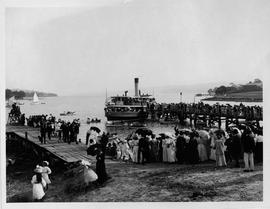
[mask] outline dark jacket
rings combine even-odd
[[[246,153],[254,153],[255,151],[255,141],[253,136],[251,135],[243,135],[242,138],[243,147],[243,151]]]

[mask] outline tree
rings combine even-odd
[[[227,88],[226,87],[222,85],[223,86],[218,87],[215,92],[217,95],[223,95],[227,93]]]
[[[262,81],[260,79],[256,78],[255,80],[254,78],[254,83],[262,83]]]
[[[12,91],[10,89],[6,89],[6,93],[5,91],[6,95],[5,96],[6,100],[12,97]]]

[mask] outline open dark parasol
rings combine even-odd
[[[153,135],[153,134],[152,130],[151,130],[147,128],[140,128],[138,129],[137,129],[135,133],[137,133],[143,136],[149,135]]]
[[[98,127],[94,126],[93,126],[89,128],[91,129],[90,130],[96,131],[98,133],[102,132],[101,131]]]

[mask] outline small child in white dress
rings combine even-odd
[[[46,183],[44,179],[42,177],[42,168],[41,166],[37,166],[35,170],[34,169],[35,174],[32,178],[31,182],[33,186],[32,196],[34,201],[42,201],[42,200],[45,195],[44,188],[46,187]]]

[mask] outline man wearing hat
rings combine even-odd
[[[255,142],[254,135],[250,127],[247,127],[244,131],[241,139],[243,144],[244,158],[245,167],[244,172],[254,171],[254,158],[255,146]]]
[[[142,129],[138,129],[135,133],[139,141],[138,146],[139,146],[138,151],[138,163],[142,162],[140,163],[144,164],[147,160],[147,151],[148,151],[149,151],[148,142],[147,142],[145,133]],[[148,150],[147,150],[147,146],[148,148]]]

